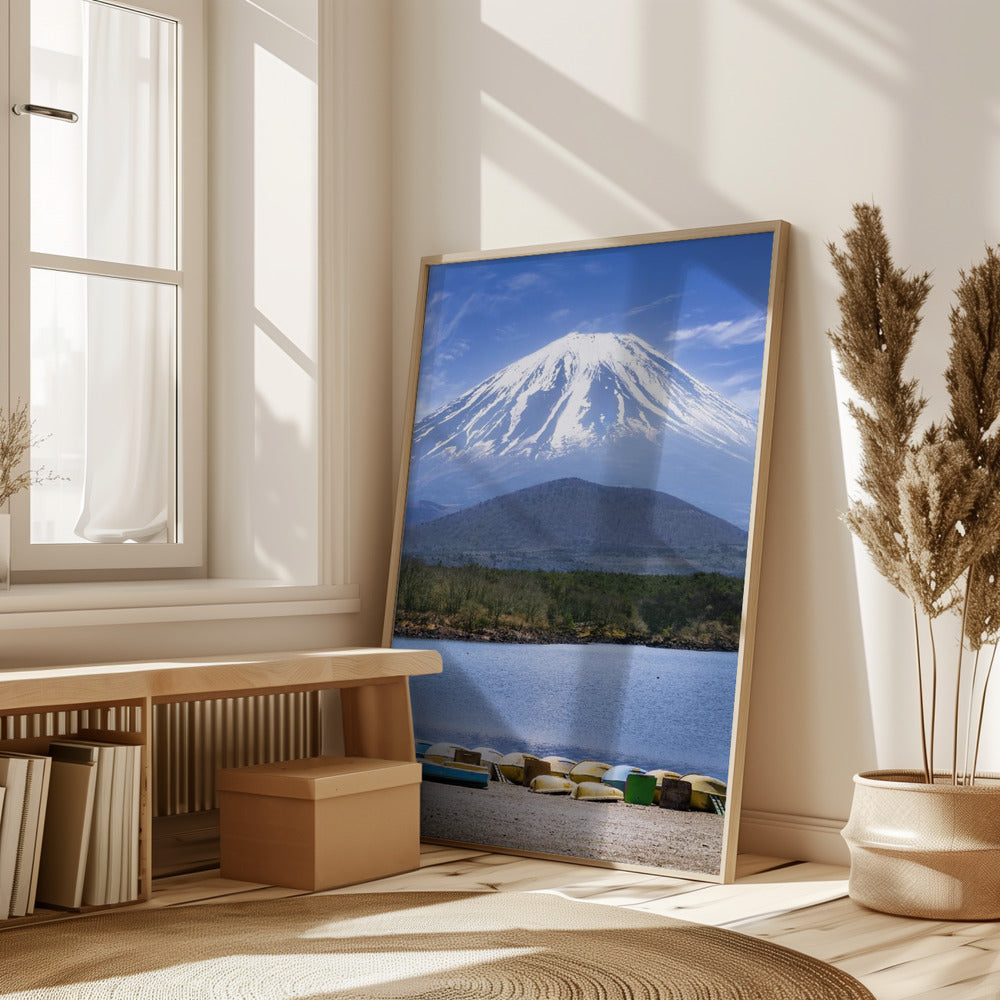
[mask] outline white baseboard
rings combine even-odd
[[[807,861],[849,866],[850,862],[848,849],[840,834],[847,821],[749,809],[741,809],[738,848],[740,853],[786,858],[790,860]]]

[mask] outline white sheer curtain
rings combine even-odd
[[[81,512],[74,532],[91,542],[167,541],[172,489],[172,371],[176,314],[176,292],[171,286],[109,278],[90,278],[87,292],[85,465]],[[171,268],[176,267],[174,102],[175,70],[173,31],[156,19],[100,3],[85,3],[87,68],[86,104],[80,121],[86,132],[87,257]]]

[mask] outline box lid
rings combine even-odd
[[[327,756],[286,761],[219,770],[217,777],[218,790],[289,798],[322,799],[419,783],[422,769],[418,763],[362,757],[337,757]]]

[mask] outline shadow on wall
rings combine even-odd
[[[798,37],[800,14],[751,0],[741,7],[767,22],[772,36],[736,69],[722,64],[713,47],[725,27],[710,6],[695,4],[629,5],[609,13],[599,4],[532,6],[483,2],[475,24],[466,4],[398,8],[397,51],[408,90],[400,102],[401,153],[410,171],[400,182],[407,211],[397,235],[401,246],[431,253],[705,226],[786,216],[780,151],[765,149],[776,138],[790,145],[781,102],[801,99],[766,49],[815,48],[823,36]],[[822,243],[795,230],[791,244],[762,566],[745,800],[757,809],[817,816],[846,815],[852,770],[872,764],[875,747],[864,664],[864,645],[852,542],[836,517],[847,501],[830,350],[823,333],[834,297]],[[721,102],[739,107],[745,127],[723,151],[708,114]],[[629,677],[609,678],[600,695],[608,725],[621,725]],[[864,76],[850,47],[831,46],[817,53]],[[468,169],[473,160],[479,177],[478,204],[468,189]],[[908,24],[889,24],[878,30],[906,38]],[[744,165],[746,183],[718,166]],[[413,273],[400,271],[397,287],[411,289]],[[591,692],[565,692],[583,707]],[[455,109],[459,116],[450,127],[442,109]],[[453,180],[461,184],[457,203],[449,199]],[[807,4],[814,19],[829,5]],[[754,78],[740,78],[739,69],[755,70]],[[815,144],[815,129],[798,139]],[[474,109],[466,98],[480,96]]]
[[[481,175],[479,237],[486,247],[788,216],[793,228],[763,556],[746,784],[748,801],[759,810],[819,817],[846,816],[854,769],[917,760],[916,697],[908,606],[856,559],[850,534],[838,520],[855,470],[846,474],[839,405],[825,328],[836,323],[836,290],[824,243],[849,224],[850,202],[872,198],[887,207],[901,262],[942,274],[923,329],[946,330],[947,282],[998,234],[984,230],[983,207],[997,203],[993,168],[998,127],[995,110],[1000,82],[993,72],[990,45],[1000,21],[993,4],[973,1],[954,10],[929,0],[909,4],[740,0],[725,14],[705,5],[629,5],[607,16],[598,5],[573,5],[573,32],[553,30],[570,12],[567,6],[527,17],[514,5],[483,2],[472,85],[480,88]],[[914,372],[934,383],[943,369],[940,338],[924,336],[913,359]],[[608,711],[618,712],[622,699],[610,694]]]

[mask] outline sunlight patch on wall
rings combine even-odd
[[[626,227],[639,231],[670,228],[666,220],[619,184],[489,94],[482,92],[481,219],[482,245],[486,247],[516,245],[522,241],[527,218],[534,232],[550,232],[553,241],[586,237],[595,229],[589,218],[581,218],[579,204],[589,204],[620,219],[623,215],[634,220]]]
[[[301,350],[315,360],[317,339],[317,83],[257,44],[254,48],[254,304]]]
[[[513,2],[509,0],[481,0],[481,23],[498,33],[522,50],[526,58],[536,59],[561,76],[573,87],[593,95],[627,117],[640,120],[647,105],[643,67],[640,60],[636,60],[623,70],[612,74],[596,74],[588,68],[605,65],[610,51],[641,51],[645,18],[640,7],[630,5],[582,4],[577,0],[550,0],[545,4]],[[593,88],[597,78],[601,83],[599,91]]]
[[[253,529],[255,562],[283,582],[314,582],[318,573],[315,534],[318,516],[318,474],[314,459],[318,434],[317,81],[259,44],[253,46],[254,87],[253,136],[253,258],[255,434],[253,477]]]

